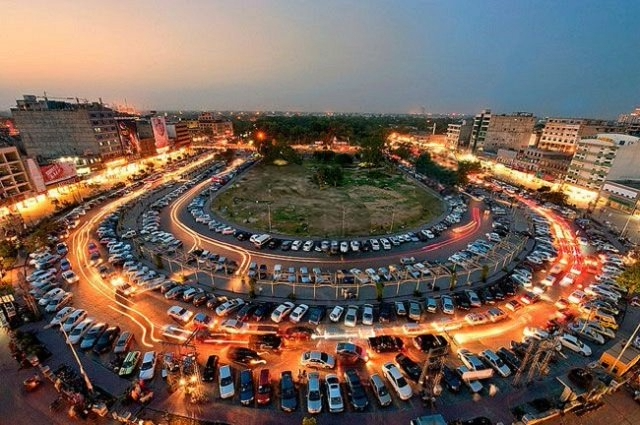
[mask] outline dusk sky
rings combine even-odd
[[[203,0],[177,1],[9,0],[1,3],[3,59],[0,63],[0,110],[6,110],[25,94],[76,97],[130,104],[141,110],[155,109],[264,110],[407,113],[424,111],[435,113],[475,113],[486,107],[497,113],[527,111],[543,116],[613,118],[640,105],[640,1],[564,0],[442,1],[271,1],[245,0],[225,1]]]

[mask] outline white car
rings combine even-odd
[[[73,312],[62,322],[61,329],[65,332],[69,332],[78,324],[82,321],[86,319],[87,315],[86,310],[82,309],[78,309]]]
[[[57,312],[61,308],[71,303],[73,298],[73,294],[69,292],[65,292],[51,299],[45,308],[45,312],[52,313]]]
[[[218,378],[220,397],[224,399],[230,398],[234,396],[235,392],[234,382],[230,366],[228,365],[224,365],[219,367]]]
[[[95,318],[86,318],[75,326],[72,330],[68,335],[68,339],[71,344],[76,344],[80,342],[80,341],[88,331],[92,327],[95,322]]]
[[[245,303],[240,297],[235,299],[229,300],[218,306],[215,311],[218,316],[225,316],[237,309]]]
[[[53,299],[60,296],[66,292],[63,289],[59,288],[53,288],[43,295],[41,299],[37,302],[41,306],[46,306]]]
[[[362,319],[362,324],[365,325],[373,325],[373,305],[369,304],[364,304],[363,306]]]
[[[320,381],[320,376],[318,372],[313,372],[308,374],[307,397],[307,409],[309,413],[314,414],[320,413],[322,410],[322,397]]]
[[[149,380],[153,379],[155,372],[155,368],[156,364],[157,356],[155,351],[149,351],[144,354],[140,368],[139,375],[139,379],[144,381],[145,380]]]
[[[329,409],[330,413],[336,413],[344,411],[344,402],[343,397],[341,391],[339,377],[335,374],[328,374],[325,378],[327,398],[327,402]]]
[[[75,283],[79,281],[79,277],[71,270],[70,270],[63,272],[61,275],[64,280],[69,284]]]
[[[26,278],[27,282],[32,282],[44,280],[56,275],[57,272],[55,268],[49,268],[51,269],[47,269],[37,270],[35,271]]]
[[[291,246],[291,250],[296,251],[298,251],[301,247],[303,244],[303,242],[299,240],[295,240],[292,244]]]
[[[387,363],[382,366],[382,372],[384,377],[386,378],[402,400],[407,400],[411,398],[413,394],[412,389],[408,382],[394,363]]]
[[[173,306],[168,309],[167,313],[171,318],[184,325],[188,323],[192,318],[195,313],[180,306]]]
[[[511,370],[496,353],[491,350],[485,350],[480,353],[480,357],[488,364],[499,374],[503,377],[507,377],[511,375]]]
[[[562,346],[567,348],[586,357],[587,356],[591,356],[592,352],[591,348],[576,337],[568,333],[564,333],[558,337],[558,340]]]
[[[537,340],[541,340],[548,339],[549,337],[549,333],[539,328],[535,327],[525,327],[523,331],[523,334],[525,338],[532,338]]]
[[[73,307],[67,306],[58,311],[58,313],[54,316],[50,322],[49,326],[57,326],[62,324],[76,309]]]
[[[304,252],[309,252],[313,249],[314,243],[314,241],[310,240],[309,240],[305,242],[302,248]]]
[[[350,327],[355,327],[357,323],[357,316],[358,306],[354,305],[350,305],[348,308],[344,318],[344,325]]]
[[[249,324],[239,320],[233,319],[228,319],[221,324],[221,329],[226,332],[235,334],[244,333],[249,329]]]
[[[289,320],[293,323],[299,323],[303,316],[305,315],[309,308],[309,306],[305,304],[300,304],[300,305],[296,307],[290,315]]]
[[[283,319],[287,317],[291,311],[295,308],[295,304],[289,301],[286,301],[278,306],[271,314],[271,320],[275,323],[280,323]]]
[[[337,323],[340,319],[344,311],[344,307],[340,306],[335,306],[332,310],[329,316],[330,320],[335,323]]]
[[[360,242],[357,240],[352,240],[350,243],[350,247],[352,251],[357,252],[360,250]]]
[[[532,281],[520,274],[511,274],[511,279],[518,284],[526,288],[528,288],[532,286]]]
[[[584,292],[580,290],[575,290],[567,298],[570,303],[575,304],[579,304],[585,300],[587,296],[588,295]]]
[[[455,306],[451,297],[447,295],[443,295],[441,298],[441,306],[442,312],[446,314],[453,315],[455,312]]]

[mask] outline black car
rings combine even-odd
[[[203,292],[195,295],[192,302],[194,306],[199,307],[205,305],[211,298],[215,298],[213,294],[207,292]]]
[[[292,373],[291,371],[284,371],[281,373],[280,388],[280,392],[281,410],[288,412],[294,412],[297,408],[298,399],[297,397],[294,383]]]
[[[494,285],[489,288],[488,288],[493,295],[493,296],[495,300],[499,300],[501,301],[505,299],[505,296],[503,291],[500,285]]]
[[[364,410],[368,404],[368,400],[360,378],[356,370],[354,369],[349,369],[344,372],[344,377],[347,387],[347,392],[352,405],[356,411],[360,411]]]
[[[409,357],[403,354],[398,354],[395,358],[396,363],[397,363],[401,370],[403,370],[408,377],[415,382],[418,382],[422,372],[422,368],[415,361]]]
[[[304,326],[293,326],[286,329],[282,335],[283,335],[285,339],[290,340],[307,341],[311,339],[313,335],[316,335],[316,331],[312,328]]]
[[[121,330],[119,326],[114,326],[106,329],[104,333],[100,337],[97,341],[93,349],[96,354],[101,354],[111,350],[112,345],[119,335]]]
[[[253,312],[252,316],[252,320],[259,322],[265,319],[267,316],[272,306],[268,303],[261,303],[256,306],[256,308]]]
[[[210,355],[208,358],[202,373],[202,381],[213,381],[215,377],[215,373],[217,368],[218,360],[219,359],[217,355]]]
[[[431,334],[421,334],[423,335],[418,335],[413,338],[413,343],[416,348],[422,352],[429,353],[434,356],[439,356],[447,354],[449,350],[449,346],[448,342],[445,337],[441,335]]]
[[[504,347],[500,347],[496,352],[499,358],[514,372],[520,369],[522,363],[520,359],[511,351]]]
[[[480,289],[479,294],[478,294],[483,304],[495,304],[495,299],[493,294],[490,290],[489,288],[485,288],[481,290]]]
[[[444,365],[442,369],[442,380],[447,389],[452,392],[457,393],[461,390],[462,382],[460,376],[456,373],[448,366]]]
[[[400,352],[404,345],[403,341],[398,337],[386,335],[381,336],[371,337],[368,340],[369,347],[374,351],[378,353],[393,352]]]
[[[381,303],[379,309],[379,319],[380,323],[389,323],[392,319],[393,321],[393,309],[391,304],[389,303]]]
[[[326,312],[324,307],[321,307],[317,306],[310,309],[309,315],[308,322],[315,325],[319,325],[320,323],[324,318]]]
[[[253,312],[257,307],[255,304],[251,303],[247,303],[242,306],[242,308],[237,312],[236,317],[236,319],[240,321],[249,321]]]
[[[274,238],[270,241],[269,242],[267,246],[269,248],[267,249],[274,250],[281,246],[282,242],[280,239]]]
[[[264,335],[251,335],[249,341],[249,347],[256,350],[271,350],[276,351],[282,348],[282,339],[280,336],[272,334],[266,334]]]
[[[253,371],[246,369],[240,372],[240,401],[242,405],[247,406],[253,402],[254,398]]]
[[[249,366],[255,366],[261,364],[266,364],[266,360],[261,357],[256,351],[248,348],[240,347],[230,347],[228,353],[228,358],[233,362]]]
[[[459,293],[454,293],[453,296],[455,303],[456,307],[465,310],[469,310],[471,306],[468,296],[465,293],[461,292],[457,292]]]
[[[292,245],[292,241],[290,240],[285,240],[282,242],[280,247],[282,251],[288,251],[290,250]]]

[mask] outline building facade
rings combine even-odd
[[[548,181],[555,181],[564,179],[568,167],[571,161],[573,155],[569,153],[549,151],[538,149],[534,147],[529,147],[518,154],[513,166],[515,168],[522,171],[535,172],[537,177]]]
[[[198,117],[198,127],[200,132],[205,135],[214,138],[218,138],[233,137],[233,125],[231,121],[224,119],[218,118],[211,113],[205,112]]]
[[[471,132],[473,127],[473,122],[469,120],[463,120],[459,123],[453,124],[449,124],[447,129],[446,140],[446,145],[448,149],[455,150],[465,147],[469,147],[469,141],[471,136]]]
[[[599,134],[595,137],[582,139],[577,142],[576,150],[567,172],[566,182],[591,190],[600,190],[606,180],[640,180],[640,170],[638,166],[640,159],[640,138],[623,134]]]
[[[561,152],[574,153],[576,148],[577,142],[582,138],[592,137],[600,133],[614,133],[620,130],[620,126],[614,123],[602,120],[593,120],[569,118],[550,118],[545,124],[544,128],[537,147],[540,149]]]
[[[12,146],[0,146],[0,203],[15,203],[31,196],[35,193],[24,163],[16,147]]]
[[[471,136],[469,144],[469,149],[473,152],[479,151],[483,150],[483,146],[491,119],[492,118],[490,109],[485,109],[475,116],[473,122]]]
[[[530,113],[521,112],[508,115],[495,115],[491,116],[482,144],[483,151],[496,153],[501,149],[512,150],[518,152],[525,150],[529,145],[536,121],[536,118]]]
[[[77,165],[94,165],[124,156],[117,131],[114,111],[100,103],[57,101],[26,94],[22,100],[17,100],[17,106],[11,109],[12,116],[21,135],[22,145],[27,155],[36,158],[39,163],[48,163],[64,158],[73,158]]]

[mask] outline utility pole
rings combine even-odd
[[[343,205],[342,210],[342,229],[341,233],[342,237],[344,237],[345,231],[345,209]]]
[[[394,222],[395,216],[395,206],[392,211],[391,224],[390,229],[390,233],[393,233]]]
[[[88,376],[85,371],[76,351],[72,344],[69,340],[66,331],[61,327],[60,328],[64,336],[66,342],[69,346],[71,350],[75,360],[79,367],[80,373],[84,379],[87,389],[91,394],[94,391],[93,386]]]

